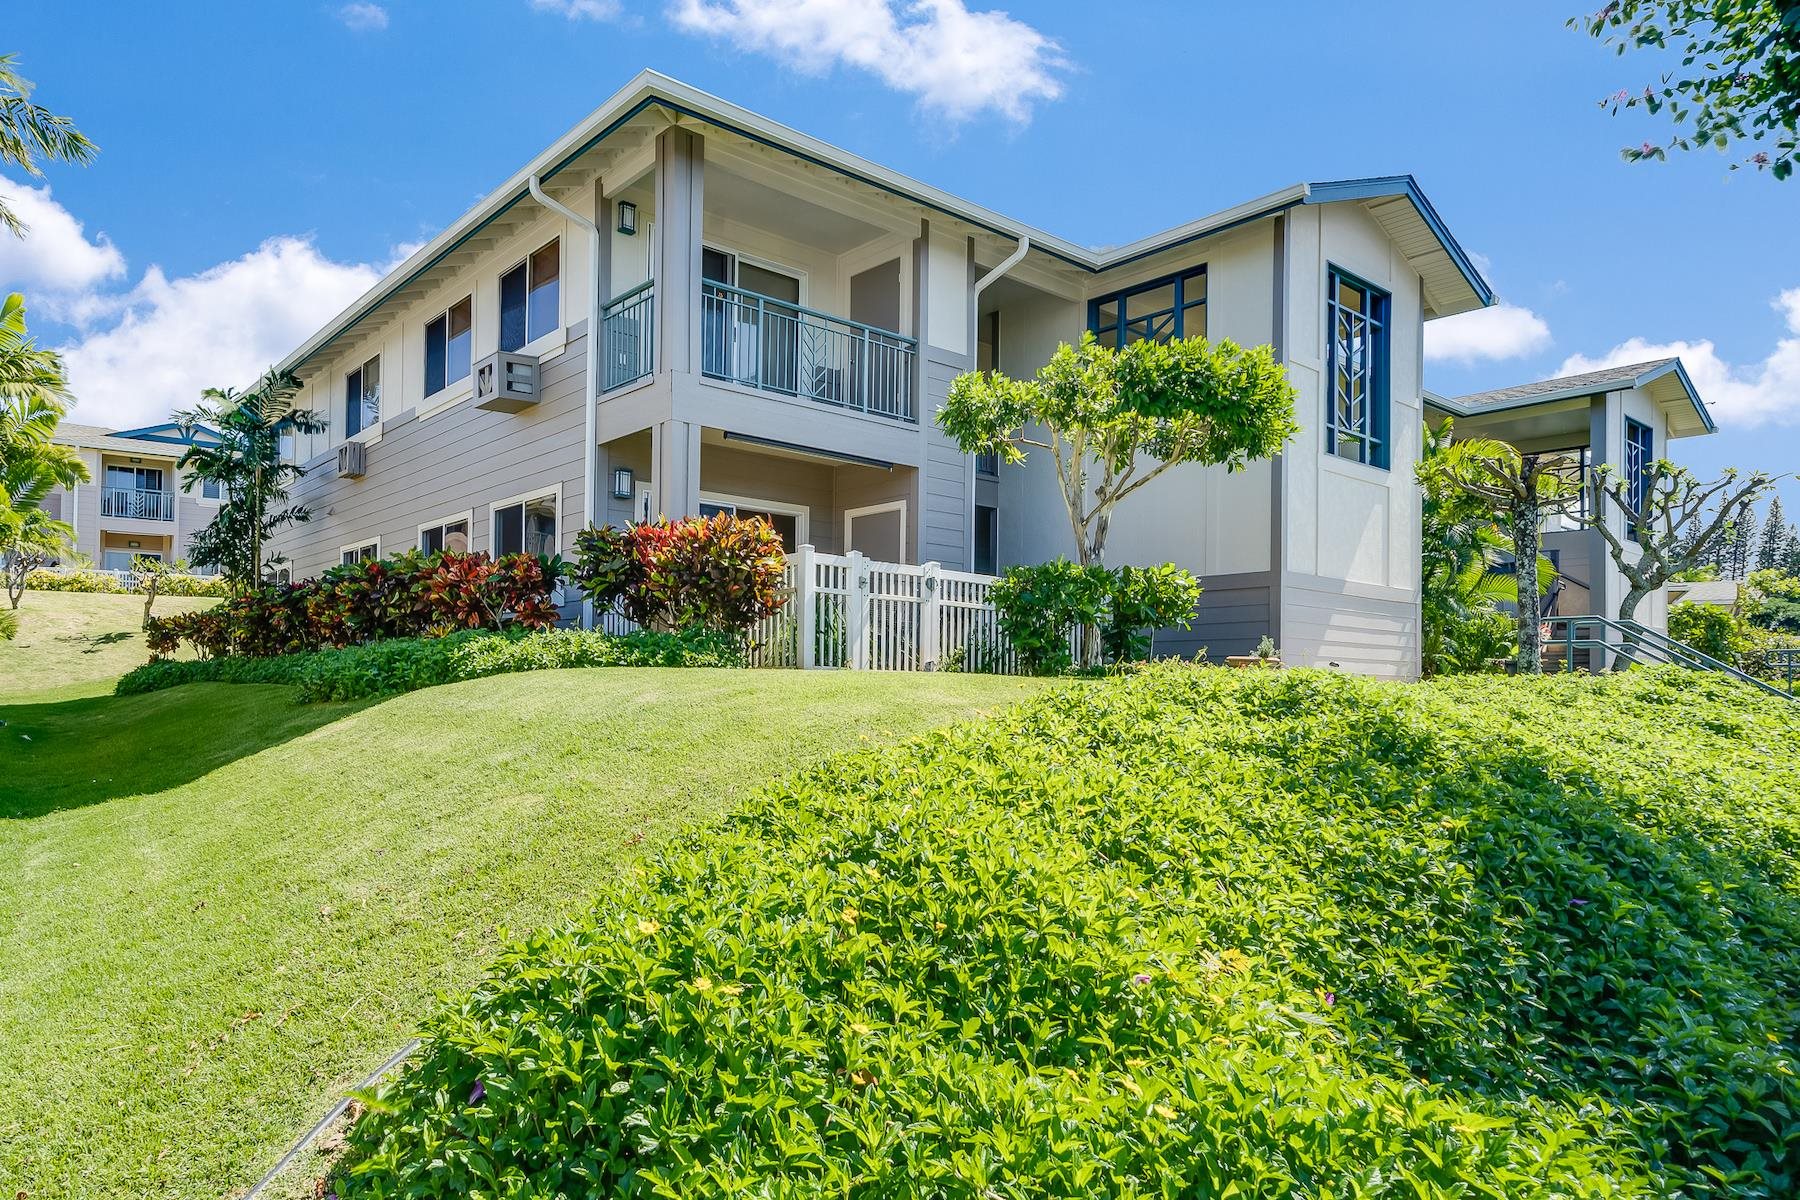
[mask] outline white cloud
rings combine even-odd
[[[1781,293],[1771,305],[1783,314],[1789,336],[1779,338],[1772,352],[1758,363],[1734,366],[1720,357],[1711,339],[1657,343],[1634,337],[1597,357],[1573,355],[1564,362],[1558,374],[1573,374],[1679,355],[1701,397],[1721,424],[1754,427],[1765,423],[1788,424],[1800,422],[1800,286]]]
[[[29,298],[45,309],[66,312],[62,305],[74,294],[125,275],[126,259],[103,232],[90,240],[82,223],[52,198],[49,187],[21,188],[8,179],[0,179],[0,191],[29,230],[23,240],[0,230],[0,291],[24,290],[37,293]]]
[[[338,10],[338,18],[349,29],[360,32],[375,32],[385,30],[389,23],[389,15],[381,5],[360,0],[342,5]]]
[[[1530,309],[1505,303],[1427,322],[1425,326],[1424,354],[1428,361],[1466,364],[1521,357],[1543,349],[1551,343],[1550,329],[1544,320]]]
[[[1000,10],[970,12],[963,0],[674,0],[669,15],[678,27],[774,57],[795,70],[819,75],[840,64],[872,73],[894,89],[916,96],[923,108],[960,119],[991,109],[1016,122],[1028,121],[1034,102],[1058,99],[1064,89],[1059,75],[1069,66],[1058,42]]]
[[[531,7],[536,11],[560,14],[572,20],[611,20],[620,14],[620,0],[530,0]]]
[[[78,404],[75,419],[85,423],[118,426],[140,425],[167,418],[171,411],[192,406],[206,387],[244,387],[380,278],[383,266],[339,263],[322,256],[309,238],[279,237],[267,241],[250,253],[197,274],[171,279],[154,265],[127,294],[91,297],[95,310],[117,315],[117,321],[63,348]]]

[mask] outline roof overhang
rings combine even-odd
[[[1457,418],[1472,418],[1554,404],[1574,399],[1634,388],[1644,391],[1662,408],[1669,421],[1669,436],[1677,437],[1714,433],[1717,427],[1680,359],[1673,359],[1648,369],[1611,387],[1599,388],[1579,385],[1491,404],[1472,405],[1428,391],[1424,393],[1426,408]]]
[[[1096,273],[1304,205],[1360,201],[1395,239],[1426,280],[1426,317],[1444,316],[1492,304],[1493,293],[1410,175],[1296,185],[1123,246],[1099,252],[947,193],[659,73],[645,70],[401,263],[276,365],[279,370],[296,370],[394,294],[400,292],[528,196],[532,177],[546,183],[631,121],[654,110],[672,121],[709,125],[765,145],[909,201],[929,213],[937,213],[1010,241],[1029,237],[1034,250],[1086,273]]]

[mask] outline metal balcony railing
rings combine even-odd
[[[703,374],[764,390],[914,424],[918,419],[912,392],[918,345],[913,338],[738,288],[708,281],[701,289],[701,350]]]
[[[101,517],[159,521],[174,521],[174,494],[170,491],[115,487],[102,487],[101,492]]]
[[[654,371],[654,336],[655,308],[654,281],[646,281],[603,305],[601,324],[601,357],[602,391],[610,390],[646,377]]]

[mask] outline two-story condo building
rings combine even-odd
[[[1288,661],[1405,677],[1418,673],[1418,510],[1413,470],[1422,431],[1422,322],[1491,303],[1492,293],[1410,176],[1293,186],[1144,240],[1103,252],[1079,246],[857,157],[658,74],[641,74],[282,361],[305,380],[304,405],[329,415],[330,428],[295,447],[308,475],[293,493],[315,516],[279,536],[295,575],[410,547],[567,551],[582,524],[729,510],[768,515],[790,545],[983,571],[1073,552],[1050,460],[1005,467],[960,453],[931,420],[956,374],[981,367],[1029,377],[1057,346],[1089,330],[1112,343],[1197,334],[1275,347],[1298,390],[1302,432],[1278,458],[1235,474],[1199,466],[1172,471],[1121,507],[1107,551],[1110,563],[1174,561],[1201,574],[1206,590],[1193,632],[1158,649],[1238,653],[1273,635]]]
[[[54,488],[43,504],[50,517],[68,523],[74,531],[74,549],[102,569],[126,570],[137,557],[171,563],[188,560],[191,537],[211,522],[222,499],[217,485],[198,483],[186,488],[187,476],[177,463],[193,441],[215,441],[216,433],[200,427],[188,433],[171,423],[118,431],[64,422],[56,430],[55,441],[74,448],[88,470],[89,481],[68,489]]]

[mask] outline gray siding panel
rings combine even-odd
[[[335,477],[335,452],[308,464],[308,474],[291,491],[292,500],[309,506],[313,520],[280,532],[275,545],[287,556],[296,578],[311,576],[337,563],[340,546],[380,537],[384,555],[415,547],[419,524],[466,510],[471,511],[471,547],[491,552],[488,505],[539,488],[562,487],[562,503],[558,533],[565,554],[583,520],[583,413],[584,343],[577,337],[543,371],[543,399],[536,408],[515,414],[481,411],[467,399],[422,421],[409,411],[383,423],[381,438],[367,447],[366,475],[357,481]]]
[[[1216,575],[1202,580],[1203,588],[1191,630],[1168,629],[1157,632],[1153,652],[1159,656],[1197,657],[1203,653],[1210,661],[1221,662],[1226,656],[1251,653],[1262,636],[1271,632],[1271,575],[1267,572]]]
[[[928,347],[924,349],[923,391],[920,418],[925,427],[926,446],[924,479],[921,494],[920,560],[936,561],[956,569],[969,569],[972,561],[968,527],[973,504],[968,492],[969,474],[968,459],[934,423],[935,412],[947,396],[951,382],[970,367],[966,358]]]

